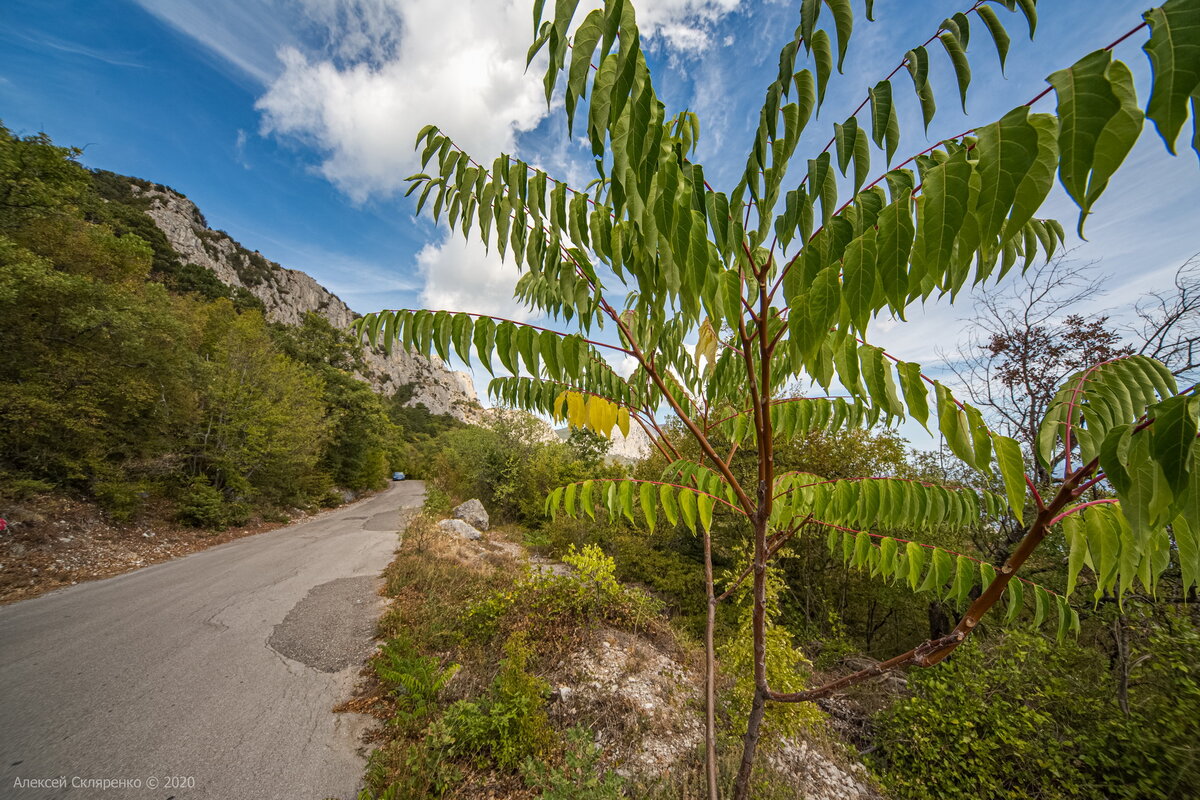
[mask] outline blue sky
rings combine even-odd
[[[475,311],[516,313],[508,296],[516,273],[475,246],[465,248],[427,220],[415,220],[401,180],[414,169],[412,136],[427,121],[438,124],[483,161],[506,148],[580,185],[592,176],[581,142],[567,142],[561,115],[546,109],[537,70],[522,71],[531,28],[528,0],[9,0],[0,9],[0,120],[19,134],[45,131],[58,143],[84,147],[83,163],[171,185],[197,202],[213,226],[288,267],[305,270],[360,311],[425,305]],[[649,0],[637,3],[661,94],[672,111],[690,107],[702,116],[700,157],[713,181],[728,188],[741,168],[763,88],[776,67],[778,47],[797,25],[798,3],[736,0]],[[1193,151],[1172,159],[1148,125],[1130,159],[1097,207],[1075,257],[1098,262],[1096,278],[1106,289],[1089,310],[1119,310],[1143,292],[1167,286],[1176,267],[1200,247],[1200,193]],[[966,118],[957,107],[952,72],[936,46],[929,51],[940,112],[926,138],[906,72],[894,79],[903,128],[901,157],[966,128],[991,121],[1041,91],[1045,75],[1110,42],[1139,22],[1142,5],[1124,0],[1064,0],[1041,4],[1038,38],[1030,44],[1021,18],[998,7],[1014,39],[1004,78],[985,29],[975,20],[969,50],[974,78]],[[936,28],[939,20],[970,3],[935,0],[877,0],[875,24],[858,14],[844,79],[833,81],[820,121],[810,124],[798,152],[815,154],[866,90]],[[929,308],[907,325],[880,325],[880,337],[901,356],[934,363],[938,348],[952,351],[971,306]],[[1149,75],[1141,34],[1115,51],[1133,68],[1143,98]],[[1074,228],[1075,208],[1058,189],[1043,212]]]

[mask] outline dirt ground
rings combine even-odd
[[[171,559],[246,536],[262,533],[300,520],[310,515],[298,509],[290,513],[290,522],[253,520],[247,525],[218,532],[183,526],[170,520],[166,508],[150,508],[134,520],[124,523],[115,522],[93,503],[52,495],[41,495],[30,499],[12,503],[0,503],[0,518],[7,521],[7,529],[0,532],[0,605],[26,599],[62,587],[115,575]]]

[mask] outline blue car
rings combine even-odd
[[[392,476],[392,481],[402,481],[406,479],[405,473],[401,472],[394,472]]]

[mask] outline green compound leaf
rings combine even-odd
[[[1060,158],[1059,176],[1064,187],[1081,209],[1078,227],[1081,238],[1086,215],[1107,186],[1110,178],[1131,150],[1141,130],[1142,114],[1138,106],[1131,73],[1122,62],[1113,62],[1108,51],[1094,51],[1066,69],[1054,73],[1047,78],[1057,93],[1060,128],[1058,139]]]
[[[1151,35],[1144,47],[1153,67],[1153,83],[1146,114],[1154,123],[1169,151],[1176,154],[1175,142],[1187,116],[1189,98],[1194,99],[1200,84],[1200,5],[1194,0],[1169,0],[1160,7],[1145,12],[1144,19],[1150,25]],[[1200,123],[1193,108],[1193,122],[1196,127],[1196,141],[1192,145],[1200,154]]]

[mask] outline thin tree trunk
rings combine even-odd
[[[739,769],[734,789],[734,800],[749,800],[750,782],[756,750],[761,731],[761,725],[765,710],[766,699],[762,690],[756,688],[753,698],[751,711],[748,720],[748,726],[744,741],[742,760]]]
[[[1128,696],[1130,666],[1128,638],[1125,628],[1125,618],[1124,614],[1118,614],[1113,623],[1113,635],[1116,648],[1117,692],[1117,701],[1122,712],[1127,718],[1130,713],[1129,709]]]
[[[767,520],[761,514],[755,522],[754,571],[754,601],[752,622],[753,634],[755,690],[743,745],[743,754],[734,789],[734,800],[745,800],[749,797],[750,783],[755,755],[761,732],[761,725],[765,710],[766,695],[768,691],[765,664],[766,659],[765,630],[766,602],[766,534]],[[764,483],[760,482],[759,492],[760,500],[767,491]]]
[[[716,604],[713,570],[711,536],[706,530],[704,536],[704,553],[707,608],[705,635],[705,749],[707,791],[709,800],[719,800],[716,745],[715,716],[715,688],[716,674],[714,637]]]

